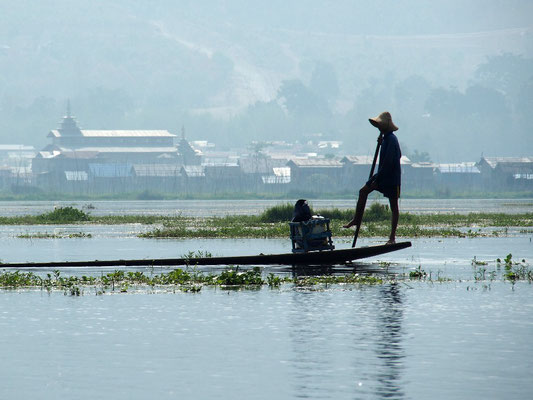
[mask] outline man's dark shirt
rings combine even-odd
[[[379,161],[378,171],[367,183],[369,186],[375,180],[381,188],[393,187],[401,185],[401,169],[400,164],[401,152],[397,137],[391,132],[385,134],[382,142]]]

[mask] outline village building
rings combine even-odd
[[[290,183],[290,168],[286,166],[288,159],[274,158],[264,154],[253,154],[247,156],[241,157],[238,162],[242,174],[243,180],[249,191],[254,190],[259,192],[263,191],[272,192],[281,192],[286,191],[285,186]]]
[[[369,176],[373,161],[373,156],[365,155],[348,155],[339,160],[343,165],[342,180],[346,183],[347,187],[362,187],[369,178]],[[402,175],[405,177],[409,172],[411,161],[405,156],[401,156],[400,163],[402,167]],[[374,173],[377,172],[379,164],[377,162]]]
[[[180,192],[183,186],[183,178],[181,172],[181,166],[177,164],[133,164],[132,168],[133,180],[135,183],[135,187],[140,187],[146,190],[151,190],[157,192]]]
[[[489,191],[510,191],[533,190],[533,157],[481,157],[480,161],[475,164],[480,171],[484,190]]]
[[[0,144],[0,190],[3,190],[15,188],[29,184],[31,181],[31,161],[35,154],[35,150],[33,146],[29,146],[16,144]]]
[[[418,162],[403,166],[402,167],[402,191],[409,190],[423,195],[433,193],[436,187],[435,184],[435,172],[436,164],[429,162]]]
[[[8,167],[0,166],[0,190],[6,190],[10,188],[12,182],[11,177],[12,177],[10,168]]]
[[[318,193],[330,191],[335,191],[342,187],[343,169],[343,163],[338,159],[311,158],[305,159],[299,159],[295,158],[288,161],[286,166],[290,168],[291,189],[305,190],[307,192]]]
[[[229,193],[246,191],[246,185],[243,179],[243,175],[237,162],[226,162],[222,163],[203,163],[202,166],[204,168],[205,174],[206,184],[210,192],[217,193]]]
[[[343,165],[343,179],[350,188],[357,187],[357,186],[361,187],[368,179],[373,160],[372,156],[363,155],[359,156],[349,155],[342,158],[341,161]]]
[[[437,186],[437,190],[444,191],[444,192],[453,190],[454,192],[461,191],[466,192],[476,190],[480,190],[482,183],[480,171],[475,162],[462,162],[460,163],[453,163],[437,164],[434,169],[435,177],[435,182]]]
[[[67,115],[63,119],[58,129],[51,130],[48,135],[52,142],[43,149],[35,158],[52,159],[63,153],[93,153],[95,159],[106,162],[127,162],[131,163],[164,162],[169,158],[177,159],[178,150],[174,143],[176,136],[165,130],[90,130],[80,129],[75,119],[70,113],[68,108]]]
[[[32,169],[37,185],[54,190],[71,187],[83,187],[84,191],[115,191],[122,187],[142,189],[155,188],[166,191],[178,190],[182,183],[180,170],[183,165],[200,165],[202,153],[192,148],[185,138],[185,131],[183,127],[181,140],[175,145],[176,136],[167,130],[92,130],[80,129],[68,106],[67,114],[62,120],[58,129],[51,130],[48,135],[52,142],[36,154],[32,161]]]
[[[32,158],[35,157],[35,150],[33,146],[22,145],[14,144],[0,144],[0,167],[20,168],[21,167],[30,167]]]
[[[183,184],[183,192],[187,193],[202,193],[207,190],[206,183],[205,167],[200,165],[185,165],[180,168],[180,173]]]
[[[30,146],[0,145],[0,188],[14,190],[34,185],[49,191],[80,193],[109,193],[151,191],[165,193],[265,193],[339,193],[352,192],[362,186],[368,179],[373,160],[371,155],[347,155],[341,158],[333,156],[342,142],[328,141],[302,143],[268,142],[261,150],[246,154],[246,149],[218,149],[212,144],[205,141],[196,142],[202,151],[196,149],[186,140],[184,127],[179,138],[167,130],[89,130],[80,128],[69,107],[59,126],[47,133],[51,143],[35,154]],[[402,189],[413,194],[430,194],[481,191],[533,191],[533,157],[482,157],[479,162],[445,163],[439,164],[428,162],[413,163],[402,155]],[[33,154],[30,171],[28,161]]]
[[[263,184],[268,185],[272,185],[272,189],[274,189],[274,185],[279,185],[280,188],[286,188],[291,182],[290,167],[273,167],[273,175],[268,175],[262,176],[262,180]],[[276,190],[270,190],[273,191],[278,191]],[[282,191],[284,190],[279,190]]]
[[[193,148],[190,143],[186,140],[185,135],[185,129],[186,128],[182,127],[182,135],[177,147],[180,160],[179,160],[182,165],[200,165],[202,161],[202,152]]]

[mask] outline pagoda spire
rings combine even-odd
[[[79,128],[75,119],[72,115],[71,110],[71,106],[70,99],[67,99],[67,106],[66,114],[61,122],[59,129],[58,129],[62,136],[78,136],[82,135],[80,128]]]
[[[182,136],[182,140],[185,140],[185,129],[183,124],[182,127],[181,132]]]

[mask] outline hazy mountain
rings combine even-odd
[[[453,0],[421,1],[279,1],[145,1],[3,0],[0,4],[0,142],[44,145],[47,131],[56,126],[69,97],[81,125],[87,128],[164,128],[177,132],[184,123],[191,137],[222,142],[301,138],[307,133],[321,132],[327,137],[345,139],[356,152],[367,152],[374,142],[359,131],[367,129],[367,117],[389,108],[401,127],[402,140],[411,148],[423,150],[442,160],[463,157],[476,159],[481,151],[505,155],[520,152],[533,153],[532,146],[519,122],[522,114],[531,112],[531,97],[522,89],[532,82],[528,61],[533,54],[532,27],[533,3],[526,1],[461,1]],[[490,57],[508,53],[516,57],[488,63]],[[501,83],[507,73],[514,89],[506,92]],[[479,145],[488,130],[490,142]],[[463,112],[445,104],[452,102]],[[491,106],[475,105],[489,101]]]

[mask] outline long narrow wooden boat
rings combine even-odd
[[[0,263],[0,268],[50,268],[73,267],[102,267],[125,266],[158,266],[203,265],[324,265],[340,265],[355,260],[379,255],[403,249],[411,246],[411,242],[400,242],[400,243],[325,251],[319,251],[303,253],[265,254],[246,256],[211,257],[185,258],[149,259],[125,260],[104,260],[82,261],[44,262],[9,263]]]

